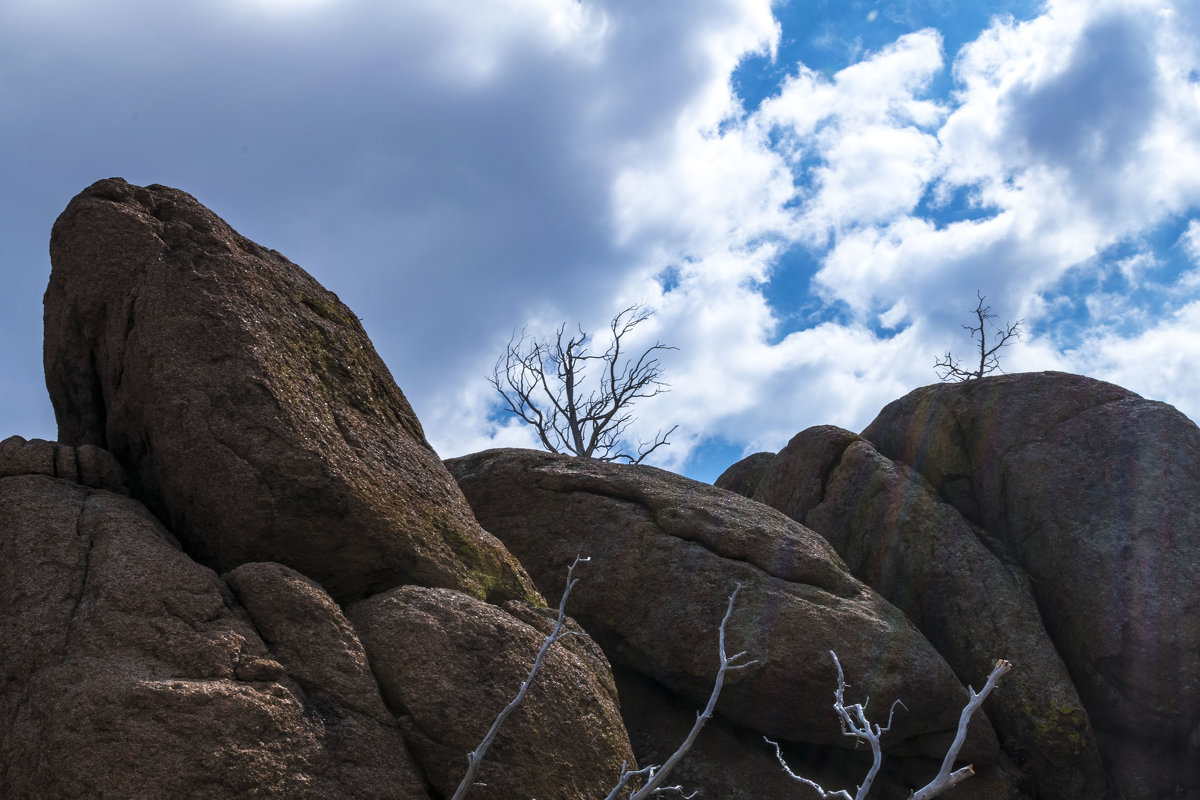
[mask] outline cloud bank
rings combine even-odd
[[[938,29],[918,27],[871,51],[855,46],[840,66],[778,62],[782,42],[811,35],[788,27],[788,8],[760,0],[699,0],[685,4],[600,0],[511,0],[505,3],[333,0],[153,4],[128,0],[97,6],[17,0],[0,9],[0,93],[15,124],[0,132],[0,144],[43,173],[9,174],[5,203],[20,203],[27,216],[9,215],[4,240],[24,243],[16,229],[53,216],[80,187],[109,174],[184,187],[246,233],[301,263],[355,308],[444,457],[498,445],[534,446],[533,433],[500,414],[485,378],[513,331],[549,334],[565,321],[602,333],[614,312],[638,301],[657,311],[632,344],[676,344],[663,362],[672,391],[640,406],[635,437],[681,425],[656,462],[708,480],[742,453],[778,448],[808,425],[830,423],[860,430],[886,402],[935,379],[933,358],[972,349],[963,329],[980,291],[1004,321],[1023,320],[1024,338],[1002,354],[1005,370],[1064,369],[1111,380],[1200,416],[1200,225],[1200,11],[1172,0],[1053,0],[1025,18],[998,17],[953,52]],[[5,315],[26,328],[44,267],[13,275]],[[755,80],[756,63],[773,83],[751,105],[734,88]],[[9,247],[15,260],[44,265],[44,239]],[[15,353],[18,377],[34,370],[36,354]],[[5,392],[28,396],[30,380],[10,378]]]

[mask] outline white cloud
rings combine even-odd
[[[1135,288],[1141,285],[1144,276],[1146,272],[1160,265],[1152,252],[1143,251],[1117,261],[1115,266],[1119,272],[1130,286]]]
[[[5,86],[6,102],[33,120],[67,107],[88,126],[58,124],[24,136],[0,131],[5,149],[56,167],[69,162],[72,188],[118,170],[134,181],[172,183],[194,192],[246,233],[285,252],[339,292],[358,311],[439,450],[447,456],[498,444],[534,444],[530,430],[489,413],[492,391],[483,379],[514,328],[546,333],[565,320],[601,332],[614,310],[640,300],[658,309],[644,335],[682,347],[664,360],[672,392],[639,405],[639,435],[682,424],[663,460],[678,467],[706,435],[775,450],[804,426],[829,422],[859,429],[888,401],[933,378],[934,356],[971,347],[961,328],[980,289],[1003,319],[1026,318],[1029,336],[1006,351],[1005,369],[1059,367],[1098,373],[1155,396],[1194,390],[1185,371],[1199,316],[1200,222],[1192,221],[1178,243],[1198,268],[1169,287],[1174,317],[1083,280],[1091,297],[1063,297],[1065,279],[1107,271],[1143,288],[1158,278],[1162,251],[1103,264],[1107,248],[1147,237],[1157,224],[1200,207],[1200,14],[1189,4],[1159,0],[1053,0],[1029,22],[1000,19],[960,52],[947,54],[936,30],[912,32],[829,77],[798,64],[776,94],[747,115],[732,92],[731,73],[747,53],[777,55],[781,33],[769,0],[699,0],[690,4],[559,0],[424,0],[387,4],[348,0],[267,12],[239,3],[173,2],[168,26],[147,0],[71,5],[73,25],[62,26],[64,4],[17,1],[0,7],[0,36],[38,46],[0,48],[0,67],[31,80]],[[1097,326],[1069,352],[1038,325],[1079,304],[1124,324]],[[928,93],[951,59],[958,92],[937,100]],[[969,206],[970,219],[945,224],[930,209]],[[811,260],[798,275],[783,271],[798,251]],[[54,70],[77,78],[35,80]]]
[[[959,327],[978,288],[1005,321],[1026,318],[1026,338],[1005,350],[1005,370],[1056,368],[1090,371],[1145,385],[1161,395],[1182,367],[1164,368],[1139,358],[1186,332],[1190,317],[1182,311],[1170,325],[1154,327],[1154,312],[1119,292],[1099,291],[1080,299],[1096,322],[1087,346],[1063,354],[1036,333],[1041,315],[1056,313],[1053,295],[1064,276],[1099,267],[1098,256],[1116,242],[1147,233],[1168,216],[1200,203],[1196,85],[1186,49],[1163,47],[1173,34],[1168,4],[1055,2],[1030,23],[999,20],[955,59],[960,91],[947,109],[922,94],[942,64],[938,34],[914,33],[829,79],[803,67],[736,132],[706,143],[713,152],[725,149],[752,166],[735,192],[710,169],[684,169],[687,180],[658,173],[665,183],[685,187],[686,202],[664,200],[665,218],[636,215],[652,233],[703,220],[703,229],[719,232],[707,244],[741,241],[736,231],[773,229],[779,240],[829,245],[815,280],[827,303],[846,302],[859,322],[826,322],[773,343],[780,309],[765,305],[755,285],[731,285],[739,270],[744,279],[757,279],[772,266],[759,260],[700,259],[689,266],[693,274],[715,271],[725,277],[720,315],[701,317],[713,326],[703,332],[674,321],[683,341],[703,343],[704,358],[684,357],[673,397],[660,403],[696,429],[771,448],[804,425],[830,421],[860,428],[882,404],[912,386],[933,380],[932,356],[971,348]],[[946,204],[957,194],[969,199],[982,217],[941,226],[917,208],[925,196]],[[1112,264],[1131,287],[1161,264],[1149,251]],[[786,207],[777,163],[753,150],[769,146],[793,169],[799,207]],[[713,224],[737,216],[705,205],[704,196],[739,198],[729,207],[750,213],[757,227]],[[693,309],[714,302],[713,288],[697,278],[676,288]],[[878,324],[897,333],[882,339],[863,325]],[[1190,248],[1200,235],[1191,227],[1182,244]],[[713,158],[696,147],[696,165]],[[1182,366],[1187,357],[1169,357],[1163,363]],[[687,443],[670,458],[686,455]]]
[[[743,359],[734,366],[710,361],[711,371],[695,377],[709,385],[707,414],[702,403],[696,403],[697,416],[708,425],[690,428],[694,430],[746,443],[746,452],[780,449],[794,433],[815,424],[833,424],[857,430],[864,426],[885,404],[930,379],[933,353],[925,354],[920,329],[910,328],[890,339],[880,339],[861,326],[827,323],[793,333],[773,347],[760,343],[717,351],[726,357]],[[662,398],[660,415],[681,414],[690,401],[675,392]],[[668,464],[682,462],[687,454],[685,446],[666,454]],[[741,400],[732,403],[730,395]]]
[[[1200,220],[1192,219],[1188,224],[1180,239],[1179,243],[1192,261],[1200,268]]]
[[[1071,360],[1072,365],[1090,375],[1125,387],[1146,397],[1170,403],[1194,420],[1200,419],[1200,371],[1195,368],[1200,362],[1200,301],[1194,301],[1132,337],[1106,333],[1088,338]]]
[[[1026,22],[999,20],[956,56],[954,70],[959,87],[953,109],[931,109],[927,120],[945,119],[932,138],[923,127],[880,127],[880,140],[894,145],[894,162],[859,152],[842,162],[851,165],[845,189],[827,180],[811,197],[809,221],[845,206],[817,280],[828,299],[845,301],[861,315],[886,310],[901,300],[911,309],[951,308],[979,288],[1016,316],[1036,313],[1038,292],[1052,291],[1070,269],[1083,268],[1114,243],[1150,230],[1166,217],[1200,203],[1198,111],[1195,48],[1164,46],[1178,37],[1168,3],[1103,3],[1055,2],[1040,17]],[[782,94],[775,107],[791,107],[798,138],[815,129],[823,109],[862,106],[840,94],[843,81],[823,85],[817,76],[804,72]],[[983,214],[983,218],[939,227],[904,205],[927,190],[943,205],[958,193]],[[911,107],[920,102],[920,68],[934,68],[936,60],[909,58],[910,72],[891,62],[893,101],[875,102],[875,108]],[[861,119],[852,126],[828,125],[818,156],[838,152],[875,121]],[[1116,267],[1131,281],[1138,281],[1155,260],[1144,257],[1125,260]],[[923,146],[905,148],[906,135]],[[869,73],[871,60],[855,67]],[[1105,298],[1092,301],[1098,312]],[[825,178],[829,166],[815,172]]]
[[[932,359],[948,350],[961,354],[973,346],[960,327],[981,289],[1003,322],[1025,317],[1026,338],[1005,350],[1004,369],[1072,369],[1119,376],[1162,391],[1171,378],[1156,380],[1133,353],[1147,353],[1187,325],[1185,314],[1166,329],[1152,328],[1153,312],[1115,291],[1079,298],[1097,320],[1087,347],[1063,353],[1037,334],[1039,318],[1059,312],[1052,292],[1069,272],[1094,269],[1098,255],[1120,239],[1141,234],[1200,199],[1200,174],[1179,151],[1200,152],[1188,101],[1195,93],[1176,54],[1159,57],[1168,17],[1160,5],[1059,3],[1028,24],[1001,20],[955,58],[960,90],[948,108],[924,96],[931,79],[943,66],[940,35],[932,31],[915,32],[828,79],[803,66],[747,120],[714,127],[680,124],[666,152],[623,173],[617,185],[618,230],[647,265],[627,294],[645,296],[651,285],[646,276],[675,265],[678,285],[657,300],[664,339],[688,344],[670,363],[673,391],[645,408],[643,438],[672,421],[684,426],[663,461],[679,466],[705,434],[748,443],[747,449],[776,449],[801,427],[824,422],[860,429],[882,405],[914,386],[934,380]],[[849,320],[827,321],[777,338],[786,307],[763,296],[778,254],[796,241],[825,251],[814,284],[827,304],[845,303],[853,314]],[[980,217],[944,225],[933,222],[919,206],[926,197],[946,205],[958,195],[974,205]],[[1116,262],[1111,268],[1136,287],[1160,264],[1146,251]]]
[[[1168,3],[1130,1],[1117,3],[1053,2],[1044,15],[1026,22],[999,21],[957,56],[954,73],[961,86],[959,104],[942,130],[947,182],[978,187],[985,204],[1011,208],[1033,201],[1050,182],[1062,187],[1060,202],[1105,231],[1096,241],[1101,246],[1196,202],[1200,195],[1200,161],[1190,145],[1199,134],[1200,105],[1195,102],[1197,87],[1186,77],[1196,67],[1195,57],[1166,45],[1175,38]]]
[[[819,188],[807,207],[804,224],[815,232],[834,231],[838,233],[861,226],[888,222],[911,212],[920,201],[936,169],[937,142],[932,136],[913,127],[898,128],[879,125],[848,130],[821,152],[827,164],[814,170],[814,178]]]
[[[913,210],[936,171],[937,142],[929,131],[944,116],[942,107],[918,96],[942,65],[940,36],[932,30],[906,35],[884,50],[840,72],[830,81],[803,67],[785,82],[778,96],[766,100],[751,122],[763,138],[777,135],[800,180],[810,183],[802,225],[811,241],[818,242],[849,227],[884,221]]]
[[[653,163],[642,163],[622,171],[615,180],[613,200],[617,239],[625,247],[650,247],[666,249],[675,258],[699,255],[730,247],[740,247],[757,238],[789,228],[790,216],[783,207],[795,193],[788,167],[778,155],[762,146],[755,132],[739,125],[719,134],[712,130],[681,127],[675,131],[668,156]]]

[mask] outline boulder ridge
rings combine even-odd
[[[964,731],[958,766],[973,763],[973,777],[938,796],[946,800],[1200,800],[1200,429],[1174,409],[1097,380],[1059,373],[1008,375],[918,389],[888,405],[862,434],[822,425],[799,432],[780,452],[750,455],[710,486],[643,464],[619,464],[526,450],[492,450],[441,461],[353,312],[295,263],[243,237],[186,192],[109,178],[72,199],[51,230],[51,277],[45,298],[45,370],[61,441],[0,439],[0,794],[3,800],[68,799],[446,800],[467,772],[467,759],[519,690],[523,699],[492,739],[467,800],[592,800],[609,795],[623,770],[664,764],[687,735],[718,679],[718,639],[743,667],[725,672],[712,718],[668,779],[705,798],[785,800],[813,794],[780,770],[772,738],[793,768],[835,793],[863,782],[873,754],[844,735],[830,701],[838,687],[833,651],[846,675],[845,703],[867,703],[870,722],[888,726],[870,800],[905,800],[937,775],[969,695],[1004,658],[1013,666]],[[561,620],[544,598],[561,598],[569,564],[579,568]]]

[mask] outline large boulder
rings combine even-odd
[[[778,512],[725,491],[647,466],[621,465],[525,450],[494,450],[447,461],[481,522],[517,554],[545,593],[560,587],[565,570],[578,553],[591,557],[571,598],[570,612],[600,645],[613,663],[628,666],[701,707],[707,701],[717,669],[717,631],[731,591],[741,583],[728,629],[727,652],[745,651],[757,664],[728,674],[717,712],[730,722],[779,739],[849,746],[829,705],[837,676],[828,651],[837,652],[857,700],[870,696],[873,708],[884,714],[893,700],[902,699],[909,711],[899,711],[885,745],[890,752],[941,756],[955,729],[967,694],[945,662],[901,613],[852,576],[827,541]],[[997,746],[990,724],[977,717],[962,757],[983,764],[996,758]]]
[[[349,614],[363,640],[379,683],[429,781],[440,797],[451,797],[465,772],[466,754],[474,750],[526,679],[542,644],[554,628],[555,612],[511,601],[502,609],[453,590],[404,586],[351,605]],[[623,764],[637,768],[621,717],[612,673],[602,652],[573,621],[568,621],[570,634],[550,647],[520,706],[504,721],[475,778],[480,785],[470,791],[472,800],[502,800],[534,797],[549,800],[589,800],[606,796],[618,780]]]
[[[1168,798],[1189,790],[1200,794],[1200,626],[1195,622],[1200,599],[1200,429],[1178,411],[1115,386],[1078,376],[1050,372],[1010,375],[919,389],[887,406],[862,434],[886,457],[911,465],[937,492],[984,532],[982,540],[1002,561],[1016,565],[1027,575],[1048,634],[1065,662],[1094,727],[1107,765],[1127,798]]]
[[[133,492],[178,536],[189,553],[220,572],[253,561],[282,562],[319,582],[341,602],[407,583],[453,588],[494,601],[541,600],[519,564],[478,524],[423,434],[420,424],[353,313],[300,267],[241,236],[189,194],[163,186],[136,187],[116,178],[97,182],[72,200],[53,227],[50,250],[53,268],[45,298],[45,375],[63,444],[96,446],[110,451],[127,470]]]
[[[978,685],[998,656],[1018,664],[989,699],[987,708],[1005,750],[1024,768],[1041,796],[1101,798],[1105,793],[1105,779],[1094,732],[1066,668],[1046,632],[1026,579],[1019,568],[1004,563],[980,541],[979,529],[938,498],[924,479],[907,465],[890,461],[859,435],[831,426],[820,426],[800,432],[775,457],[757,486],[754,499],[779,509],[826,537],[846,561],[852,572],[904,612],[943,655],[962,681]]]
[[[244,566],[237,581],[252,610],[249,615],[214,571],[192,562],[155,518],[136,500],[46,474],[57,467],[37,458],[34,465],[0,458],[0,545],[0,745],[0,797],[11,800],[69,797],[181,800],[221,797],[304,798],[354,797],[387,800],[425,800],[424,781],[378,691],[365,657],[334,604],[319,588],[278,565]],[[6,449],[27,456],[65,447],[6,440]]]

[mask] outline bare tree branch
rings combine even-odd
[[[725,655],[725,628],[732,614],[736,596],[741,587],[739,582],[729,597],[728,605],[719,627],[719,667],[707,706],[700,714],[684,741],[662,766],[651,765],[638,770],[627,770],[623,762],[618,781],[604,800],[615,800],[633,778],[646,777],[646,783],[630,795],[629,800],[645,800],[652,795],[674,792],[684,796],[685,800],[696,795],[683,795],[682,786],[662,786],[669,774],[692,746],[701,729],[712,716],[727,672],[748,667],[758,662],[733,663],[745,655],[745,651],[729,656]],[[579,581],[572,576],[577,565],[589,559],[578,555],[568,570],[566,587],[560,601],[556,625],[541,646],[527,679],[522,683],[516,696],[500,713],[477,748],[468,755],[468,769],[451,800],[462,800],[475,784],[474,779],[483,758],[504,721],[523,701],[528,688],[540,669],[546,652],[553,643],[575,632],[562,630],[565,619],[565,610],[570,593]]]
[[[628,771],[623,767],[618,782],[604,800],[614,800],[630,779],[636,776],[645,776],[648,780],[640,789],[631,794],[629,800],[644,800],[652,795],[668,791],[683,792],[681,787],[662,787],[667,777],[692,746],[704,725],[713,715],[727,672],[745,668],[758,662],[754,660],[738,664],[733,663],[746,654],[743,651],[728,657],[725,650],[725,630],[733,610],[736,596],[741,587],[739,582],[729,598],[728,605],[719,627],[719,667],[711,694],[705,709],[697,715],[697,719],[687,736],[674,753],[660,766],[651,765],[635,771]]]
[[[628,770],[623,762],[618,780],[604,800],[615,800],[635,778],[645,778],[645,784],[630,793],[629,800],[648,800],[652,795],[677,793],[689,799],[696,795],[684,795],[682,786],[664,786],[667,777],[692,747],[704,725],[712,717],[728,671],[747,668],[757,662],[734,663],[745,655],[744,651],[728,657],[725,646],[725,634],[741,584],[731,594],[718,633],[719,667],[708,703],[679,747],[661,766],[651,765],[635,770]],[[838,676],[834,707],[845,735],[867,742],[872,750],[872,766],[853,798],[847,790],[828,791],[813,781],[795,773],[786,762],[779,744],[765,737],[765,741],[774,746],[779,763],[789,777],[814,789],[823,800],[865,800],[882,764],[881,736],[890,730],[896,707],[904,705],[897,699],[891,707],[887,725],[868,722],[864,704],[846,705],[844,696],[846,687],[843,669],[835,653],[830,651]],[[479,745],[468,756],[468,769],[451,800],[463,800],[473,786],[480,764],[504,721],[523,701],[527,691],[539,671],[550,646],[572,632],[563,630],[568,599],[578,580],[574,576],[575,567],[590,559],[578,556],[568,569],[566,587],[560,601],[556,624],[541,646],[528,676],[513,699],[499,714]],[[956,735],[934,779],[911,795],[909,800],[929,800],[974,774],[971,764],[954,771],[954,763],[966,739],[969,722],[1002,677],[1012,669],[1011,662],[998,659],[981,692],[969,687],[970,699],[961,714]]]
[[[865,741],[870,745],[873,757],[872,766],[853,798],[846,790],[828,791],[815,782],[793,772],[786,762],[778,743],[764,737],[767,742],[775,747],[777,759],[785,772],[791,778],[816,790],[822,799],[835,798],[839,800],[864,800],[882,764],[881,736],[890,729],[896,705],[904,706],[899,700],[893,702],[886,727],[870,723],[865,716],[865,704],[844,705],[845,682],[842,667],[835,653],[829,651],[838,672],[838,685],[836,690],[834,708],[839,717],[844,735]],[[956,735],[935,778],[928,784],[912,794],[909,800],[928,800],[974,774],[971,764],[952,772],[954,762],[965,740],[970,719],[998,682],[1013,667],[1009,661],[998,660],[983,689],[977,693],[968,686],[971,697],[961,714]]]
[[[565,323],[552,341],[529,338],[525,332],[511,338],[503,355],[498,359],[489,382],[504,399],[504,408],[535,428],[543,446],[549,451],[609,461],[622,460],[637,464],[661,446],[669,444],[667,438],[678,426],[671,427],[665,434],[660,431],[651,442],[639,442],[635,454],[624,446],[623,434],[633,418],[630,408],[636,400],[653,397],[670,389],[660,378],[662,370],[656,352],[677,349],[657,342],[635,359],[623,358],[623,340],[652,314],[635,304],[618,313],[610,322],[611,342],[601,355],[588,352],[589,336],[582,328],[568,336]],[[587,370],[593,360],[602,364],[598,387],[585,394]]]
[[[974,774],[972,766],[968,765],[956,771],[951,771],[954,763],[966,737],[968,724],[971,717],[995,687],[1001,677],[1011,670],[1012,666],[1010,662],[1002,659],[997,661],[982,690],[977,693],[972,687],[968,687],[971,697],[961,714],[956,736],[945,757],[938,773],[930,783],[913,794],[911,800],[927,800]]]
[[[475,776],[482,761],[504,721],[522,703],[528,689],[541,667],[544,657],[550,646],[570,632],[563,632],[566,604],[572,590],[579,581],[572,576],[577,565],[591,559],[577,556],[568,570],[567,583],[559,605],[556,624],[541,646],[528,676],[520,686],[518,692],[512,701],[500,712],[480,743],[468,756],[468,769],[450,800],[462,800],[474,785]]]
[[[990,349],[987,345],[987,320],[996,318],[989,306],[984,306],[984,296],[977,292],[978,302],[975,311],[979,326],[961,325],[970,332],[973,339],[978,335],[979,363],[974,370],[964,369],[948,350],[943,358],[936,359],[934,366],[941,380],[964,381],[977,379],[999,369],[998,351],[1012,338],[1020,338],[1020,327],[1023,321],[1019,320],[1002,328],[995,328],[995,336],[999,338]]]

